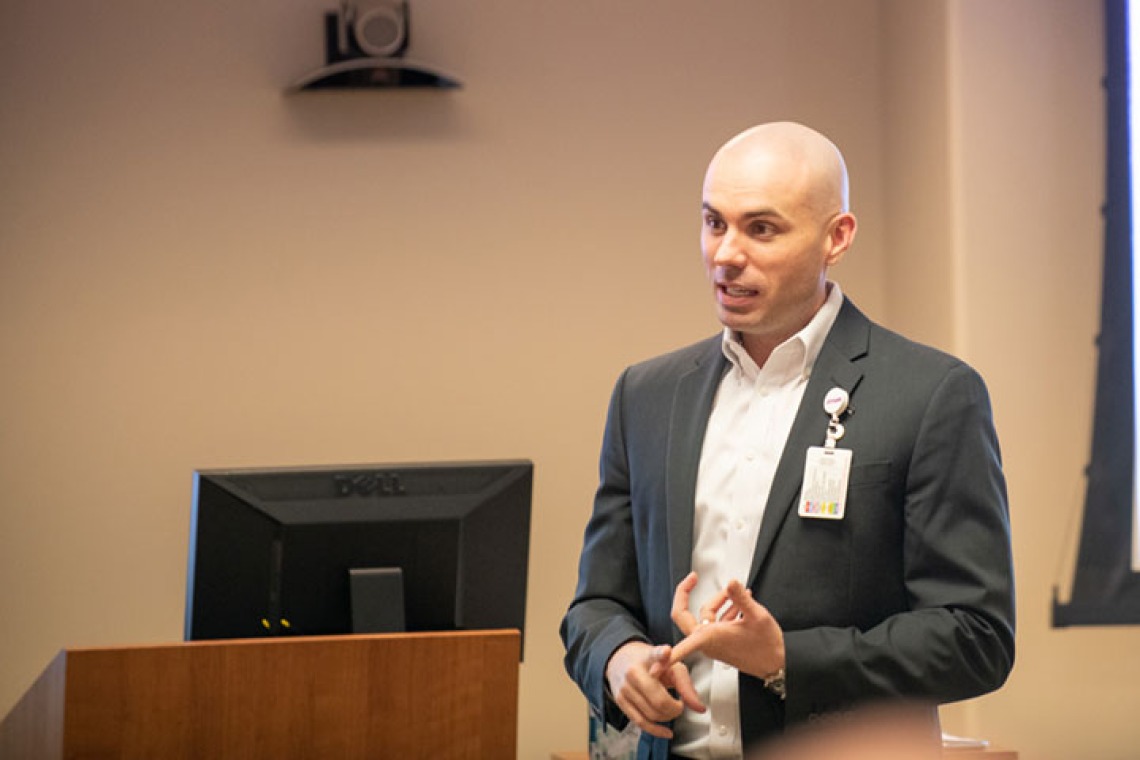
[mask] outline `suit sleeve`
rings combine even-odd
[[[621,728],[627,719],[606,695],[605,669],[612,652],[630,640],[648,640],[643,602],[641,598],[631,504],[630,481],[622,417],[622,399],[626,373],[615,386],[608,413],[600,462],[600,482],[596,493],[593,512],[586,529],[575,596],[562,622],[561,635],[566,651],[564,662],[567,671],[586,696],[594,713]]]
[[[820,627],[786,632],[788,721],[800,720],[814,713],[842,709],[869,699],[908,699],[939,704],[976,696],[1000,687],[1012,668],[1014,653],[1014,595],[1007,496],[988,396],[981,378],[965,364],[957,364],[945,375],[928,401],[906,471],[903,511],[902,561],[908,609],[889,616],[870,629]]]

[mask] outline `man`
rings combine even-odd
[[[578,589],[561,627],[568,669],[597,713],[618,727],[632,720],[643,732],[638,757],[734,758],[793,724],[880,700],[922,704],[934,734],[939,703],[973,697],[1001,686],[1012,667],[1014,642],[1013,589],[1006,492],[988,398],[981,377],[957,359],[909,341],[870,322],[826,276],[852,244],[858,225],[848,206],[846,169],[840,152],[821,134],[796,123],[757,126],[728,141],[711,160],[703,187],[701,247],[723,334],[625,370],[613,392],[601,455],[600,481],[582,552]]]

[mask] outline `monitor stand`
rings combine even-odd
[[[401,568],[384,567],[380,568],[353,568],[349,570],[352,631],[357,634],[402,632],[406,630],[405,618],[403,573]]]

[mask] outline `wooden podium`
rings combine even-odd
[[[205,641],[150,646],[64,650],[57,656],[0,725],[1,760],[93,759],[290,758],[516,758],[520,634],[516,631],[468,632]]]

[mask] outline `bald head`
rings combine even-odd
[[[822,218],[849,211],[848,180],[845,162],[838,148],[826,137],[813,129],[794,122],[774,122],[753,127],[735,136],[718,150],[711,162],[706,177],[706,185],[714,178],[736,185],[759,181],[778,182],[791,194],[797,197]]]
[[[715,298],[720,321],[738,336],[758,366],[763,366],[771,350],[809,323],[828,297],[827,271],[841,260],[852,243],[857,227],[856,217],[847,210],[847,176],[842,156],[828,138],[800,124],[781,122],[754,127],[733,138],[716,153],[706,173],[702,196],[701,251]]]

